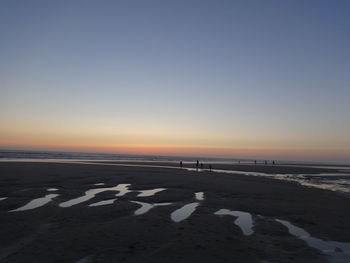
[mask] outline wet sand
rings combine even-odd
[[[207,171],[199,172],[174,168],[177,164],[158,163],[158,165],[174,166],[172,168],[52,163],[11,163],[1,162],[0,167],[0,198],[8,197],[0,201],[0,262],[326,262],[332,258],[316,249],[308,246],[306,242],[290,234],[285,226],[279,223],[275,219],[286,220],[306,231],[316,238],[350,243],[350,198],[328,191],[304,187],[294,183],[253,176],[222,174]],[[246,236],[234,222],[235,218],[231,216],[221,216],[213,214],[221,209],[226,209],[251,213],[254,223],[252,234]],[[112,188],[119,184],[130,184],[128,192],[121,196],[115,196],[119,192],[109,191],[100,192],[91,199],[70,207],[59,207],[60,204],[84,195],[90,188]],[[266,168],[280,173],[306,173],[328,172],[329,169],[273,166],[235,165],[244,171],[254,171],[267,172]],[[186,219],[177,223],[171,220],[171,214],[181,207],[198,202],[194,212]],[[58,195],[45,205],[32,210],[10,212],[28,204],[31,200],[49,195]],[[166,205],[155,206],[146,213],[138,215],[133,214],[140,208],[139,202],[154,204],[165,203]],[[138,190],[148,190],[157,188],[167,188],[149,196],[142,196]],[[197,201],[194,195],[199,192],[204,192],[204,200]],[[113,199],[117,199],[100,206],[88,206],[92,204]],[[225,165],[212,167],[223,170]],[[51,188],[57,188],[57,191],[47,191]],[[105,185],[93,185],[101,183]]]

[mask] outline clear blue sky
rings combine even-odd
[[[0,146],[46,147],[54,149],[79,149],[122,152],[146,152],[222,155],[249,157],[350,161],[350,1],[301,1],[242,1],[56,1],[4,1],[0,1]]]

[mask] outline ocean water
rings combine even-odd
[[[46,151],[36,151],[14,150],[0,150],[0,160],[12,159],[30,159],[53,160],[96,160],[100,161],[104,160],[141,161],[155,161],[174,162],[178,162],[181,160],[187,162],[195,162],[199,157],[177,156],[155,155],[148,155],[126,154],[100,153],[73,152]],[[212,158],[200,157],[200,161],[206,162],[219,163],[231,163],[239,159]]]

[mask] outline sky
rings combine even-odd
[[[268,0],[260,1],[189,0],[67,1],[19,1],[3,0],[0,4],[0,148],[46,149],[53,150],[153,154],[213,156],[244,158],[333,161],[350,162],[350,2],[345,0],[330,1],[326,0]]]

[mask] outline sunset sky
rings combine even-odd
[[[223,1],[219,0],[99,1],[4,1],[0,5],[0,150],[13,148],[125,153],[215,156],[293,160],[350,161],[350,1],[309,0]]]

